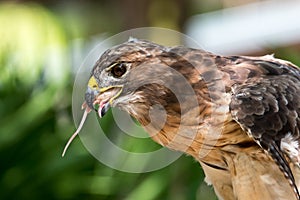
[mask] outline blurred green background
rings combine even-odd
[[[171,165],[158,171],[141,174],[133,174],[120,172],[103,165],[88,153],[77,137],[73,143],[66,156],[61,159],[61,153],[66,142],[75,129],[71,111],[72,91],[75,74],[87,53],[102,39],[109,36],[131,28],[146,26],[155,26],[173,29],[179,31],[184,31],[186,20],[193,15],[217,10],[246,3],[252,1],[234,1],[158,0],[151,0],[138,1],[130,0],[119,1],[101,0],[63,1],[45,0],[41,1],[0,1],[0,199],[100,199],[170,199],[174,200],[189,199],[216,199],[212,189],[203,182],[204,176],[199,164],[190,157],[183,156]],[[262,54],[275,52],[277,56],[300,64],[299,45],[294,44],[287,46],[272,47],[260,52],[253,52],[253,54]],[[114,129],[108,125],[113,123],[109,117],[105,121],[108,132]]]

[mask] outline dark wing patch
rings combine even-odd
[[[290,64],[290,63],[283,64],[274,62],[274,61],[256,60],[253,61],[254,64],[259,66],[262,70],[264,70],[266,75],[277,75],[288,74],[295,77],[299,80],[300,76],[300,72],[299,68],[295,67],[295,66]]]
[[[289,157],[288,152],[283,152],[280,148],[282,139],[288,136],[292,138],[293,141],[299,142],[299,135],[300,121],[299,117],[300,113],[300,82],[297,69],[292,69],[290,70],[288,66],[284,66],[269,62],[257,61],[255,64],[264,71],[264,75],[258,78],[246,80],[242,85],[235,84],[232,88],[232,97],[230,105],[231,113],[235,121],[237,121],[240,125],[261,147],[267,151],[278,165],[290,182],[291,185],[294,189],[299,200],[300,198],[299,193],[296,186],[293,175],[286,159],[284,153]]]
[[[231,112],[235,120],[246,130],[248,130],[255,139],[269,138],[270,137],[278,142],[289,133],[297,140],[299,137],[299,131],[300,123],[298,117],[300,114],[300,81],[291,76],[287,75],[282,75],[280,76],[267,76],[262,78],[256,82],[247,81],[245,84],[239,85],[234,85],[232,91],[232,99],[230,105]]]

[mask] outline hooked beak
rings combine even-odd
[[[91,109],[95,110],[98,114],[101,119],[107,112],[112,105],[114,99],[115,99],[119,96],[122,91],[123,86],[118,85],[99,88],[99,87],[93,75],[89,80],[87,89],[85,93],[85,99],[87,106]]]

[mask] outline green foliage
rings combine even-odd
[[[33,4],[26,5],[18,4],[0,4],[0,128],[0,199],[130,199],[196,199],[198,187],[203,180],[203,175],[198,163],[190,157],[183,157],[168,167],[154,172],[143,174],[133,174],[116,171],[100,163],[84,149],[78,138],[74,141],[66,156],[62,159],[61,154],[66,141],[75,129],[73,122],[71,110],[71,98],[73,79],[71,75],[71,66],[68,49],[71,43],[67,38],[67,34],[59,19],[52,13],[40,6]],[[160,147],[149,140],[141,140],[126,138],[122,138],[121,148],[137,152],[142,152],[145,145],[155,149]],[[113,136],[112,119],[108,117],[103,120],[108,131],[107,135]]]

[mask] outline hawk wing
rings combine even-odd
[[[269,153],[289,181],[299,199],[300,196],[295,183],[294,177],[289,165],[289,161],[299,165],[300,159],[299,143],[300,115],[300,71],[295,67],[287,63],[263,60],[251,60],[252,64],[257,67],[258,70],[263,72],[257,77],[250,77],[242,83],[237,83],[232,86],[232,96],[230,106],[230,110],[233,118],[247,133],[251,137],[265,150]]]

